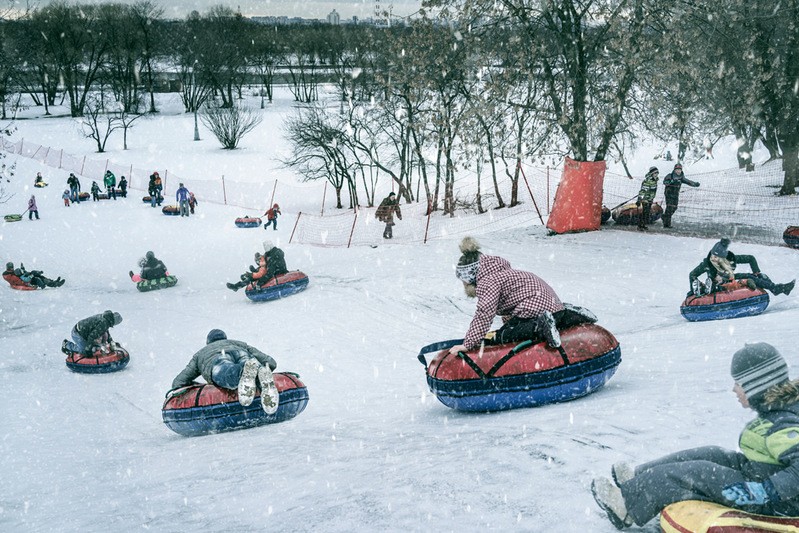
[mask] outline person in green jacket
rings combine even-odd
[[[107,170],[103,179],[105,187],[109,196],[115,200],[116,200],[116,192],[115,188],[116,184],[116,178],[114,174],[109,170]]]
[[[651,209],[652,204],[656,195],[659,176],[659,170],[653,166],[649,170],[645,176],[638,194],[637,204],[641,209],[638,222],[638,229],[644,231],[648,229],[647,227],[649,222]]]
[[[772,345],[765,343],[748,344],[733,355],[730,373],[734,381],[733,389],[743,407],[753,409],[758,416],[746,425],[739,438],[739,452],[715,446],[707,446],[681,451],[635,467],[625,462],[615,463],[611,469],[612,478],[600,477],[592,481],[592,492],[597,503],[615,527],[622,529],[636,524],[642,527],[671,503],[688,500],[707,501],[757,514],[799,516],[799,381],[790,381],[786,361]]]

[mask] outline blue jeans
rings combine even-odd
[[[242,359],[238,362],[235,362],[233,357],[228,354],[224,353],[218,356],[212,368],[212,379],[215,385],[228,389],[237,390],[246,359]]]
[[[189,207],[188,200],[182,200],[179,202],[180,212],[180,216],[189,216]]]
[[[85,353],[87,341],[77,332],[76,325],[72,330],[71,334],[72,342],[68,341],[66,347],[70,350],[74,352],[81,353]]]
[[[155,207],[156,206],[157,194],[150,193],[151,199],[151,207]]]
[[[73,203],[79,203],[80,201],[79,196],[79,192],[77,187],[71,187],[70,192],[70,198]]]

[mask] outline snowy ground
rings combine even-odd
[[[563,300],[591,308],[621,343],[623,363],[607,387],[585,398],[563,404],[491,414],[463,414],[448,409],[430,395],[416,353],[425,344],[464,335],[474,307],[454,276],[458,240],[444,240],[424,245],[385,245],[347,249],[286,245],[291,227],[272,230],[234,228],[235,208],[203,204],[194,218],[166,217],[135,198],[62,207],[60,185],[36,192],[42,220],[0,224],[0,260],[20,262],[68,280],[62,288],[22,293],[0,285],[0,379],[4,385],[0,407],[0,531],[206,530],[357,531],[615,531],[590,496],[590,481],[617,460],[643,461],[682,448],[710,444],[735,447],[740,427],[753,416],[736,403],[729,374],[730,355],[746,342],[765,341],[776,345],[788,359],[792,375],[799,376],[796,327],[799,311],[796,295],[776,297],[762,316],[727,321],[687,323],[677,310],[688,287],[687,275],[715,241],[613,231],[546,237],[541,226],[481,236],[485,252],[501,255],[548,280]],[[279,370],[299,372],[311,395],[306,411],[283,424],[199,438],[183,438],[166,429],[159,416],[164,393],[211,328],[220,328],[276,357]],[[112,333],[132,354],[128,368],[116,374],[89,376],[69,372],[59,347],[77,320],[109,308],[125,317]],[[266,236],[284,248],[289,268],[305,271],[312,281],[307,291],[277,302],[256,304],[223,286],[244,271]],[[153,250],[180,280],[176,288],[139,294],[126,274],[147,250]],[[732,251],[756,255],[762,268],[778,283],[797,276],[796,250],[733,243]],[[17,172],[23,178],[10,184],[20,209],[3,206],[5,212],[22,212],[36,171],[48,169],[20,157]]]

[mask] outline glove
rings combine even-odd
[[[780,499],[770,479],[763,482],[743,482],[730,485],[726,487],[722,490],[722,495],[730,502],[739,505],[764,505],[771,502],[776,504]]]
[[[636,202],[636,206],[640,207],[642,203],[642,198],[640,197],[638,197]]]
[[[698,187],[700,186],[700,182],[695,182],[695,183],[694,187]]]
[[[258,269],[254,266],[250,265],[249,268],[250,272],[255,273],[253,272],[257,272]]]

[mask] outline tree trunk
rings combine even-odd
[[[783,185],[779,192],[779,195],[792,195],[796,194],[795,188],[799,177],[799,136],[795,136],[791,138],[782,140],[781,144],[783,149],[783,169],[785,173],[784,178]]]

